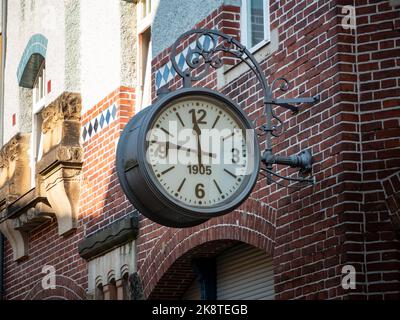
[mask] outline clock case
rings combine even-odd
[[[257,180],[260,163],[260,153],[257,135],[254,133],[254,141],[253,154],[248,154],[254,157],[254,169],[250,175],[245,176],[245,180],[235,193],[233,202],[231,197],[211,208],[203,208],[195,206],[189,206],[176,200],[163,190],[153,173],[152,169],[146,159],[146,152],[148,145],[146,138],[147,133],[159,113],[173,101],[184,97],[203,96],[216,99],[226,105],[240,119],[247,129],[253,129],[252,124],[240,107],[230,99],[221,93],[205,88],[185,88],[164,95],[152,105],[144,109],[132,118],[125,127],[118,143],[116,161],[117,174],[122,188],[128,199],[143,215],[160,224],[170,227],[182,228],[198,225],[214,217],[223,215],[237,208],[250,194]]]

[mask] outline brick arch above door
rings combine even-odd
[[[199,226],[190,228],[180,229],[165,228],[163,235],[156,241],[146,256],[143,262],[139,263],[138,268],[138,272],[142,280],[144,296],[149,297],[154,288],[163,276],[174,263],[180,257],[191,250],[201,245],[212,241],[223,240],[241,241],[265,251],[267,255],[273,256],[275,236],[275,209],[253,198],[249,198],[239,209],[227,215],[213,219]],[[147,241],[142,238],[140,241]]]

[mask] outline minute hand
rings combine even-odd
[[[197,138],[197,147],[198,161],[198,165],[201,166],[202,166],[202,152],[200,138],[201,140],[201,130],[198,125],[197,121],[194,122],[193,130],[195,131]]]

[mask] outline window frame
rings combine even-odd
[[[151,103],[152,92],[151,71],[151,59],[152,55],[151,52],[152,48],[151,35],[152,28],[151,28],[153,21],[155,12],[158,4],[158,0],[140,0],[138,3],[137,16],[137,37],[138,41],[137,60],[137,89],[138,93],[137,106],[138,111],[146,107],[143,102],[149,98]],[[150,38],[146,44],[147,48],[147,52],[146,57],[144,51],[145,32],[150,32]],[[151,4],[146,6],[146,1]],[[144,14],[145,8],[147,13]],[[149,89],[149,93],[145,91]]]
[[[240,23],[241,39],[241,43],[245,45],[247,49],[251,52],[255,52],[256,51],[271,41],[270,16],[269,0],[263,0],[263,9],[264,39],[255,45],[250,47],[249,31],[251,30],[248,25],[249,17],[249,10],[248,10],[251,0],[242,0],[242,3],[240,13]]]
[[[139,0],[138,2],[137,17],[137,33],[140,34],[144,32],[150,27],[151,27],[153,21],[154,15],[153,9],[156,4],[154,0]],[[145,6],[146,1],[150,2],[150,6]],[[146,13],[144,16],[143,14],[145,10],[144,10],[146,8]],[[150,11],[147,11],[147,9],[150,8]]]
[[[32,179],[31,184],[33,188],[35,185],[35,173],[36,163],[41,159],[42,155],[42,146],[43,142],[42,129],[42,125],[43,121],[41,113],[45,106],[46,100],[47,91],[46,80],[46,70],[45,59],[40,67],[33,85],[32,94],[32,117],[31,152],[31,159],[32,163],[31,167],[32,171],[31,177]]]

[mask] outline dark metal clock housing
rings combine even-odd
[[[253,129],[252,124],[239,106],[230,99],[220,93],[204,88],[185,88],[165,95],[154,104],[146,108],[133,117],[125,127],[118,143],[116,164],[118,177],[122,188],[128,199],[143,215],[156,222],[166,226],[182,228],[198,225],[214,217],[226,214],[239,206],[250,194],[257,180],[260,162],[260,152],[257,137],[254,133],[254,143],[252,155],[255,169],[248,175],[244,176],[244,181],[232,197],[211,207],[190,206],[175,199],[166,192],[155,177],[151,167],[146,158],[146,152],[148,147],[147,134],[158,115],[175,100],[184,98],[205,97],[212,99],[223,105],[240,120],[245,129]]]

